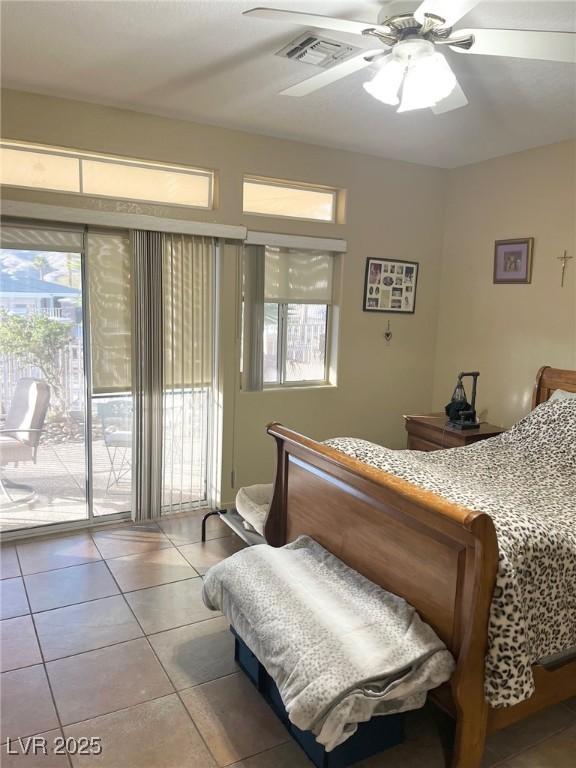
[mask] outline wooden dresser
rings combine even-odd
[[[484,422],[477,428],[466,430],[460,430],[448,425],[448,418],[444,415],[435,414],[428,416],[405,416],[405,424],[408,435],[407,447],[412,450],[431,451],[447,448],[462,447],[497,435],[505,431],[505,428],[500,427]]]

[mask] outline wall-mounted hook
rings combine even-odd
[[[390,321],[388,321],[387,326],[387,328],[384,334],[385,341],[388,343],[391,341],[392,337],[392,333],[390,329]]]

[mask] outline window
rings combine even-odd
[[[333,255],[327,252],[262,246],[248,246],[245,252],[243,326],[243,387],[248,390],[259,390],[266,386],[286,386],[310,383],[324,383],[328,380],[330,314],[332,298]]]
[[[182,171],[176,171],[117,163],[82,160],[83,178],[83,194],[123,198],[202,208],[208,208],[211,197],[211,177],[207,174],[199,174]]]
[[[328,310],[328,304],[283,304],[265,303],[264,339],[264,384],[292,384],[306,382],[326,382],[326,353]]]
[[[2,145],[0,150],[1,168],[0,182],[5,185],[47,189],[65,192],[80,192],[80,172],[78,159],[64,156],[55,156],[45,153],[12,149]]]
[[[7,185],[116,198],[208,209],[213,207],[213,173],[207,170],[86,153],[63,149],[8,142],[0,144],[0,183]]]
[[[248,213],[278,217],[285,217],[319,221],[324,222],[335,222],[338,190],[328,187],[300,184],[255,177],[245,177],[243,185],[243,212]]]

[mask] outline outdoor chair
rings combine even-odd
[[[103,438],[110,462],[110,469],[107,482],[106,493],[115,485],[119,484],[121,480],[129,475],[131,467],[132,431],[132,407],[131,402],[125,399],[111,400],[97,405],[97,410],[101,420]]]
[[[0,468],[13,462],[16,466],[21,462],[36,462],[38,448],[50,400],[50,386],[44,381],[33,378],[23,378],[18,381],[4,421],[0,428]],[[10,481],[0,472],[0,489],[5,504],[27,503],[35,496],[33,487]],[[9,490],[18,490],[26,492],[26,497],[14,498]]]

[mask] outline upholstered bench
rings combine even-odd
[[[207,608],[224,613],[236,636],[236,659],[308,755],[320,768],[342,768],[400,742],[402,712],[423,707],[428,691],[448,681],[454,667],[453,658],[432,628],[425,624],[412,606],[364,577],[308,536],[303,535],[283,547],[261,546],[247,547],[210,568],[204,577],[202,597]]]

